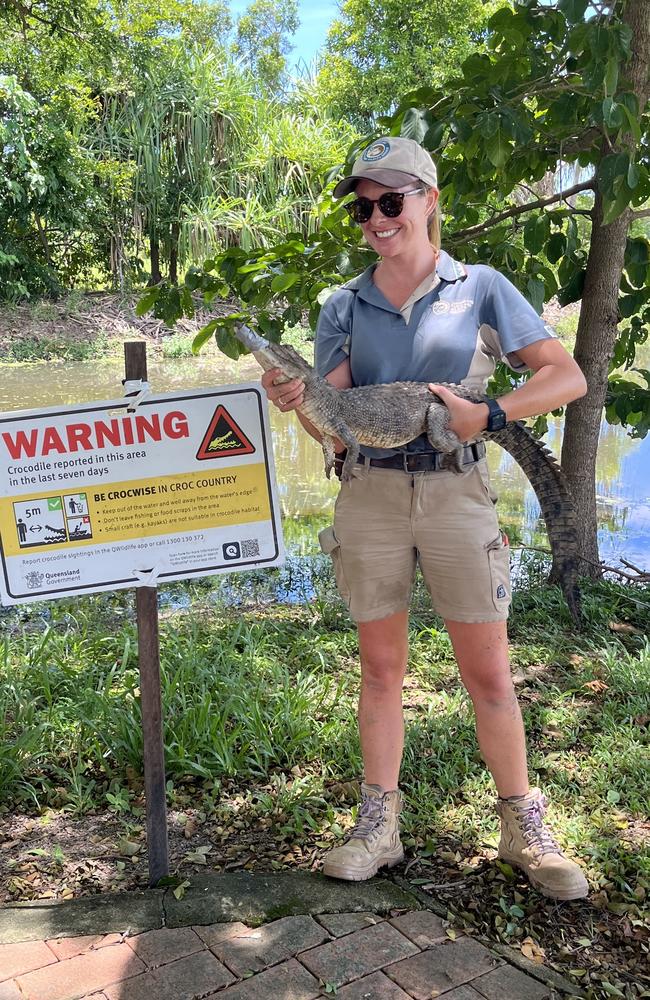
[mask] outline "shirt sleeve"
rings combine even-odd
[[[349,357],[352,326],[352,314],[355,292],[341,288],[332,293],[321,308],[317,325],[315,339],[315,369],[322,378]]]
[[[557,338],[557,334],[536,312],[532,306],[512,283],[499,272],[493,272],[493,277],[486,294],[481,318],[483,326],[484,340],[487,344],[491,354],[498,360],[505,362],[513,370],[518,372],[527,371],[528,367],[517,353],[518,349],[526,347],[540,340]]]

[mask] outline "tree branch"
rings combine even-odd
[[[494,216],[485,222],[453,234],[453,243],[464,242],[505,220],[560,201],[586,190],[594,190],[596,180],[592,178],[587,181],[577,184],[554,195],[511,208]]]
[[[633,220],[648,217],[650,217],[650,208],[638,211],[631,212],[631,219]]]

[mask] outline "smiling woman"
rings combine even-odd
[[[587,895],[587,884],[579,866],[564,856],[543,821],[545,801],[540,791],[529,787],[523,725],[510,674],[506,625],[510,600],[508,539],[499,529],[483,443],[477,440],[483,432],[502,429],[506,421],[546,412],[585,393],[581,370],[521,294],[500,273],[483,265],[462,265],[440,249],[436,215],[438,196],[436,168],[428,152],[411,139],[390,136],[376,140],[356,159],[351,173],[335,186],[334,197],[356,196],[346,209],[381,260],[335,291],[325,302],[317,324],[315,354],[317,371],[337,388],[408,381],[427,382],[449,410],[448,427],[467,445],[460,475],[446,469],[424,434],[400,448],[364,448],[353,479],[343,484],[336,503],[334,525],[319,534],[323,551],[331,556],[340,593],[358,627],[361,668],[359,726],[364,766],[363,799],[356,823],[343,845],[327,853],[323,873],[350,881],[371,878],[381,866],[398,864],[404,856],[398,828],[402,799],[398,786],[404,739],[401,693],[408,660],[408,612],[416,566],[420,567],[435,610],[444,619],[463,682],[474,704],[478,742],[499,794],[495,808],[501,820],[500,857],[524,869],[533,885],[553,898],[574,899]],[[477,403],[455,397],[441,382],[461,384],[483,392],[498,359],[515,369],[535,372],[525,385],[500,399]],[[305,385],[298,380],[275,386],[276,368],[261,379],[270,399],[286,412],[301,405]],[[299,412],[304,427],[316,438],[319,434]],[[417,473],[406,459],[417,455]]]

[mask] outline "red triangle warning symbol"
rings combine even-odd
[[[255,448],[222,404],[216,409],[196,456],[197,460],[208,460],[238,455],[255,453]]]

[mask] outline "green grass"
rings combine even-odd
[[[627,935],[642,927],[641,901],[650,889],[647,819],[650,791],[648,732],[650,696],[650,588],[584,582],[585,631],[576,635],[557,588],[541,587],[533,574],[531,586],[516,591],[511,629],[513,669],[527,730],[532,779],[550,796],[554,828],[564,845],[583,860],[595,902],[563,910],[530,893],[512,873],[491,863],[497,835],[493,785],[476,747],[471,703],[458,679],[449,639],[430,611],[422,585],[415,590],[410,630],[411,654],[405,698],[407,729],[401,782],[405,799],[403,832],[417,883],[455,886],[433,894],[445,900],[454,922],[505,942],[540,941],[559,969],[577,968],[572,939],[602,940],[599,971],[590,972],[594,996],[638,997],[623,966]],[[356,719],[359,676],[356,632],[337,598],[328,563],[313,554],[316,523],[306,534],[289,521],[290,567],[162,587],[160,635],[168,801],[171,809],[192,810],[211,828],[210,842],[224,844],[233,825],[247,838],[263,835],[284,846],[266,866],[282,868],[284,850],[324,850],[344,832],[356,808],[348,785],[362,774]],[[81,816],[95,810],[110,810],[128,833],[142,824],[140,697],[132,594],[121,592],[0,612],[5,632],[0,649],[0,813],[40,812],[50,807]],[[279,585],[298,603],[283,604],[272,598]],[[303,560],[314,562],[306,579]],[[604,978],[619,994],[597,984]]]

